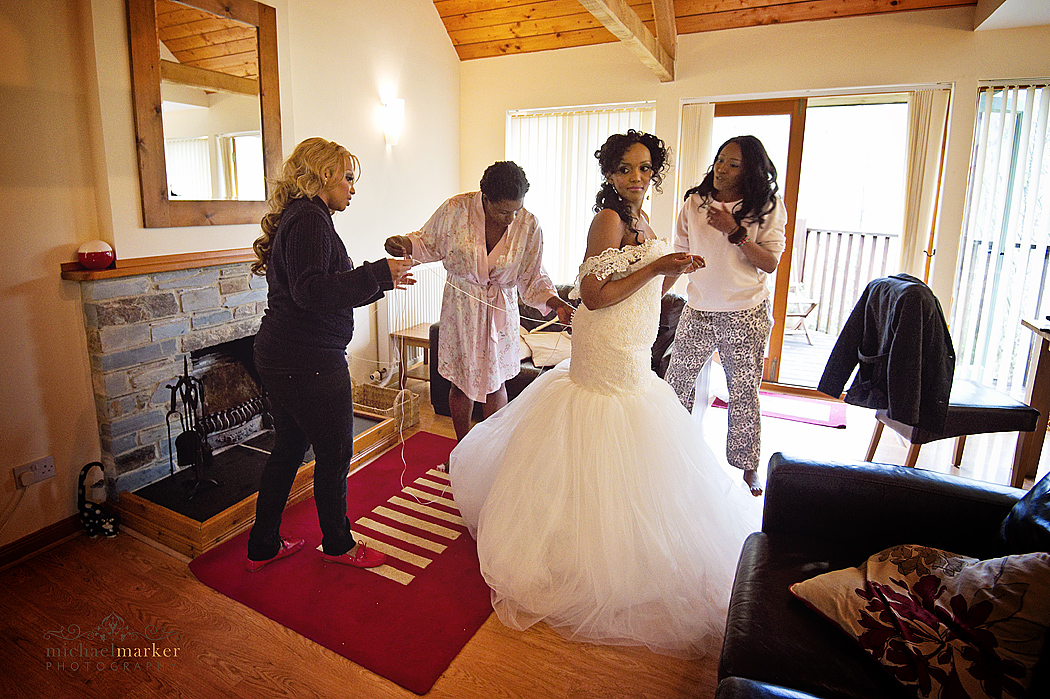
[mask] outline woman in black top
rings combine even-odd
[[[253,244],[258,258],[251,271],[267,276],[269,304],[254,342],[255,364],[269,398],[276,442],[262,473],[254,525],[249,536],[247,566],[249,572],[299,551],[305,541],[282,539],[279,526],[294,478],[311,443],[315,454],[314,495],[322,537],[323,560],[360,567],[381,566],[385,556],[353,538],[346,512],[346,483],[353,446],[353,399],[345,351],[354,331],[353,308],[374,302],[389,290],[413,283],[410,260],[386,259],[354,266],[333,226],[332,214],[348,207],[359,166],[357,158],[338,144],[315,137],[301,142],[284,164],[282,176],[273,185],[269,202],[270,212],[262,220],[263,234]]]

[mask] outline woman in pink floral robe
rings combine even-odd
[[[546,312],[555,309],[562,323],[569,324],[573,308],[558,297],[554,286],[542,267],[542,232],[538,220],[521,205],[529,186],[523,170],[513,162],[505,161],[488,166],[480,182],[481,191],[456,195],[442,204],[420,231],[404,236],[394,236],[386,240],[386,251],[395,256],[409,256],[421,263],[441,260],[448,276],[443,295],[437,371],[451,382],[449,406],[458,440],[470,429],[470,418],[475,402],[483,402],[485,418],[508,403],[505,382],[520,371],[518,293],[527,304]]]

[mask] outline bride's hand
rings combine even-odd
[[[684,274],[688,274],[704,267],[705,263],[704,259],[697,255],[692,255],[682,252],[676,252],[658,258],[655,262],[656,271],[660,274],[670,276],[674,276]]]

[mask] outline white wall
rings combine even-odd
[[[321,136],[343,144],[361,160],[362,171],[351,206],[335,216],[335,224],[354,262],[384,258],[382,243],[388,236],[418,229],[443,200],[455,193],[459,169],[458,101],[459,61],[431,0],[401,0],[381,3],[368,0],[297,0],[289,3],[288,35],[296,38],[289,51],[290,78],[282,82],[282,95],[290,93],[292,104],[285,112],[294,122],[292,141],[286,140],[286,149],[310,136]],[[355,336],[350,346],[352,372],[360,381],[377,368],[375,307],[366,307],[357,311]],[[405,98],[404,128],[397,146],[386,146],[379,116],[382,100],[391,97]]]
[[[461,187],[465,187],[486,164],[504,155],[504,123],[506,110],[650,99],[657,101],[657,134],[670,144],[677,144],[680,103],[690,99],[729,100],[762,96],[798,96],[810,91],[849,91],[853,88],[948,83],[955,85],[935,264],[931,283],[941,300],[950,298],[962,217],[973,129],[977,82],[984,79],[1043,77],[1050,75],[1050,26],[974,32],[974,7],[912,12],[814,22],[804,22],[679,36],[675,82],[663,84],[622,45],[613,44],[463,62],[461,74],[462,131],[461,150]],[[653,201],[654,228],[669,234],[677,206],[670,187]]]
[[[60,280],[60,263],[69,260],[80,243],[99,237],[91,120],[84,118],[91,105],[84,86],[86,68],[80,47],[85,17],[62,0],[44,0],[33,4],[10,0],[0,0],[0,193],[0,249],[4,250],[0,279],[0,523],[10,516],[0,536],[0,543],[9,542],[74,514],[76,506],[76,479],[83,464],[98,458],[99,448],[79,287]],[[11,468],[53,454],[58,476],[18,493]]]
[[[73,260],[79,244],[99,237],[112,243],[122,258],[248,247],[260,232],[257,225],[156,229],[142,228],[129,69],[125,0],[0,0],[0,221],[0,249],[4,249],[4,273],[0,277],[0,517],[12,513],[0,536],[0,547],[75,514],[77,480],[82,466],[100,456],[79,284],[60,279],[60,263]],[[286,153],[305,137],[320,136],[338,141],[360,157],[365,172],[350,209],[336,217],[336,225],[355,261],[381,258],[383,238],[420,226],[438,203],[458,190],[459,62],[431,0],[265,0],[277,9],[283,141]],[[406,125],[399,146],[388,149],[375,118],[382,90],[388,87],[406,100]],[[49,454],[55,457],[57,476],[23,491],[16,490],[11,468]],[[366,376],[375,357],[374,321],[368,308],[360,310],[352,351],[362,359],[354,374]]]

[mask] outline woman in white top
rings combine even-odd
[[[572,295],[583,300],[573,317],[572,357],[542,374],[507,406],[473,428],[450,455],[452,496],[476,541],[481,570],[492,591],[493,606],[503,624],[521,630],[541,621],[570,638],[610,644],[645,645],[656,652],[693,656],[718,649],[721,641],[737,554],[744,538],[758,523],[757,503],[723,466],[669,386],[651,370],[651,348],[658,332],[662,277],[690,272],[703,264],[701,258],[671,251],[670,243],[657,239],[641,208],[650,184],[658,185],[667,169],[667,149],[659,137],[634,131],[611,136],[596,155],[606,180],[597,198],[584,260]]]
[[[758,475],[761,429],[759,394],[765,350],[772,324],[767,275],[775,271],[785,247],[786,209],[777,193],[776,170],[760,140],[750,135],[731,138],[720,147],[715,161],[700,184],[686,192],[684,204],[678,216],[674,244],[675,250],[702,256],[708,265],[687,275],[687,304],[680,318],[666,378],[686,408],[692,411],[698,374],[717,348],[726,375],[729,398],[726,454],[729,464],[744,471],[743,477],[755,497],[763,493]],[[676,280],[669,276],[665,281],[665,292]]]

